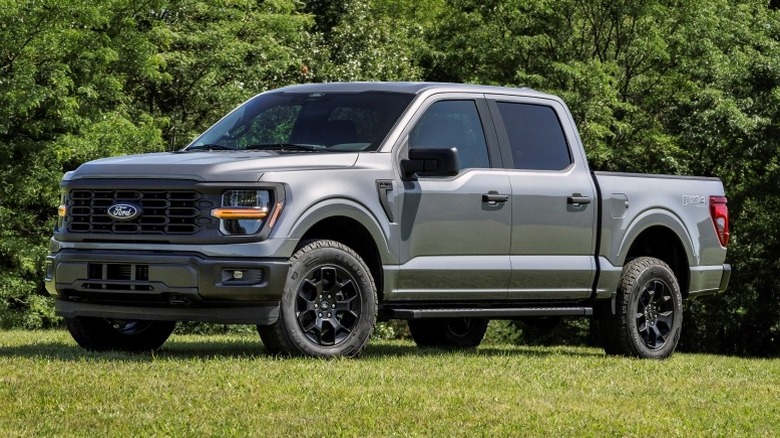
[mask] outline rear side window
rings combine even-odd
[[[497,102],[498,107],[508,136],[515,169],[534,170],[563,170],[572,163],[567,143],[561,125],[555,112],[551,107],[539,105],[519,103]]]

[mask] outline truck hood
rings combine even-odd
[[[104,178],[166,178],[216,182],[227,181],[255,182],[259,180],[265,171],[273,171],[323,169],[339,169],[352,167],[357,160],[359,153],[289,153],[270,151],[204,151],[194,152],[153,153],[106,158],[86,163],[67,175],[65,179]]]

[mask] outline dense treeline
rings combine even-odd
[[[732,243],[728,257],[735,270],[729,292],[711,299],[688,303],[682,349],[771,356],[780,353],[780,161],[780,16],[767,1],[691,0],[687,1],[571,0],[348,0],[298,2],[291,0],[105,0],[93,3],[70,0],[0,0],[0,325],[5,326],[44,327],[58,324],[42,286],[42,263],[59,198],[58,180],[63,172],[101,156],[178,149],[225,112],[253,94],[289,83],[343,80],[428,80],[527,86],[564,96],[574,113],[594,169],[720,176],[726,185],[732,217]]]

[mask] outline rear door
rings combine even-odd
[[[594,256],[596,243],[595,226],[597,219],[596,190],[566,109],[557,101],[540,98],[489,96],[489,107],[494,117],[512,191],[511,203],[512,227],[509,252],[512,271],[508,291],[509,299],[530,299],[549,300],[586,298],[590,296],[596,269]]]
[[[505,299],[510,271],[509,255],[511,228],[510,186],[506,171],[502,169],[495,131],[482,95],[449,95],[433,96],[421,107],[407,132],[401,158],[409,148],[457,148],[461,166],[458,175],[450,177],[421,177],[415,181],[404,181],[401,185],[401,264],[398,290],[393,295],[397,299],[448,301],[470,299]],[[489,194],[495,194],[499,201],[490,200]]]

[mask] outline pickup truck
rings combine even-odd
[[[289,86],[259,94],[235,109],[180,151],[98,159],[84,164],[62,177],[62,200],[46,263],[45,284],[76,343],[89,350],[153,350],[164,344],[178,320],[256,325],[268,353],[322,357],[356,356],[364,349],[378,320],[406,319],[414,341],[421,347],[466,348],[480,344],[490,319],[538,320],[574,316],[597,318],[607,354],[663,359],[674,352],[682,329],[682,300],[726,290],[731,268],[725,262],[730,222],[723,185],[717,178],[591,172],[571,113],[560,98],[525,88],[426,83],[331,83]]]

